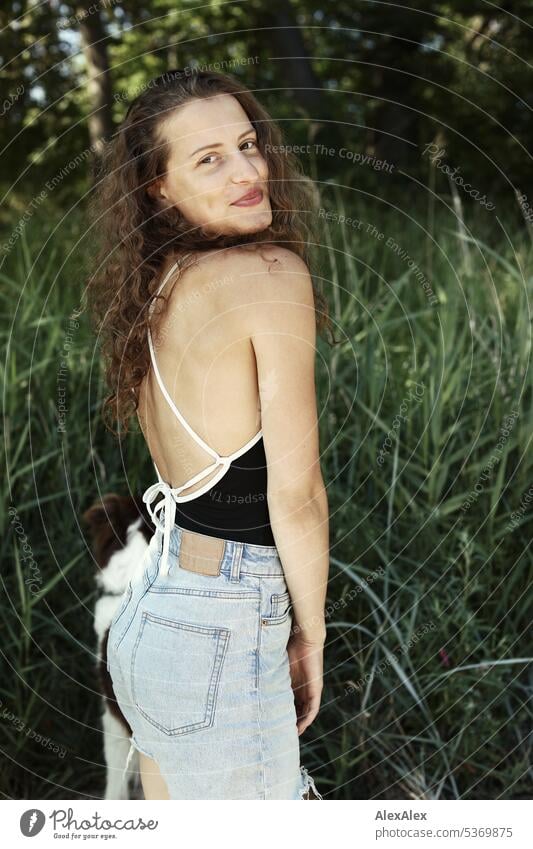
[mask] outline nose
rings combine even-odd
[[[255,164],[250,159],[249,153],[239,150],[232,159],[231,174],[231,180],[236,183],[246,183],[252,180],[257,181],[259,174],[259,172]]]

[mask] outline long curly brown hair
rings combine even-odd
[[[296,253],[307,263],[313,282],[317,331],[331,330],[327,302],[314,278],[318,192],[310,179],[303,174],[299,161],[283,144],[282,132],[251,92],[235,78],[216,72],[173,70],[149,82],[144,90],[130,105],[123,121],[104,151],[96,177],[89,208],[91,228],[96,234],[98,243],[93,265],[95,270],[87,285],[88,306],[93,329],[100,341],[106,382],[111,392],[105,399],[101,413],[107,428],[121,436],[111,425],[116,421],[123,436],[128,430],[128,424],[138,405],[138,388],[151,363],[147,341],[148,310],[163,267],[170,253],[176,259],[178,276],[195,261],[199,252],[253,242],[283,245]],[[157,130],[170,112],[193,98],[205,98],[227,92],[238,100],[257,132],[258,146],[267,163],[272,224],[260,233],[233,235],[207,232],[190,224],[176,207],[164,208],[147,192],[147,187],[165,174],[170,151],[168,143],[161,143]]]

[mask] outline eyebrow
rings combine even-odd
[[[190,154],[188,158],[191,158],[201,151],[205,149],[219,147],[224,143],[214,143],[205,145],[197,149],[192,153]],[[251,127],[240,134],[237,140],[239,141],[244,136],[249,134],[252,132],[256,132],[255,128]]]

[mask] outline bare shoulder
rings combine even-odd
[[[220,268],[233,280],[235,293],[244,304],[256,305],[284,301],[301,302],[313,305],[313,296],[311,276],[306,263],[296,252],[282,246],[259,244],[252,247],[246,246],[226,250]]]
[[[251,269],[255,269],[259,273],[267,272],[271,274],[286,272],[305,274],[309,274],[307,266],[303,259],[294,251],[284,246],[261,243],[228,249],[227,257],[240,266]]]
[[[182,283],[194,290],[199,289],[213,299],[212,308],[216,311],[222,310],[236,322],[244,322],[243,331],[251,334],[265,324],[280,322],[280,310],[289,307],[285,320],[294,320],[294,310],[289,309],[298,306],[314,309],[314,300],[311,277],[306,263],[297,253],[283,246],[259,243],[207,251],[199,257],[180,279]]]

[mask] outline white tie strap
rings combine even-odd
[[[212,462],[179,487],[172,488],[162,477],[154,459],[153,464],[159,481],[148,487],[143,496],[143,500],[156,527],[163,535],[163,547],[160,569],[161,575],[168,575],[170,534],[175,524],[176,504],[196,499],[206,493],[221,480],[228,470],[232,462],[244,454],[262,438],[262,428],[240,448],[228,455],[222,455],[206,443],[198,433],[192,428],[178,409],[165,386],[157,364],[151,331],[149,325],[147,331],[150,354],[155,375],[162,393],[173,413],[196,443],[213,458]],[[210,475],[218,466],[218,471],[202,486],[187,495],[181,494]],[[177,261],[165,276],[156,293],[159,294],[178,266]],[[160,493],[164,498],[152,508],[152,504]],[[149,307],[149,318],[155,306],[155,296]],[[160,511],[164,509],[164,524],[159,517]]]
[[[176,504],[173,494],[172,488],[164,481],[158,481],[149,487],[143,494],[143,500],[156,527],[163,535],[163,546],[160,570],[162,575],[168,575],[168,570],[169,566],[168,562],[170,538],[171,531],[175,524]],[[163,494],[164,498],[152,508],[152,504],[159,494]],[[162,523],[159,517],[161,510],[164,510],[164,523]]]
[[[175,524],[176,512],[176,504],[182,501],[193,500],[209,490],[218,480],[222,478],[232,462],[232,457],[221,457],[202,470],[182,486],[174,488],[163,480],[155,463],[154,466],[159,480],[147,488],[143,495],[143,500],[147,507],[148,511],[157,530],[163,534],[163,548],[160,569],[160,574],[166,576],[169,570],[169,555],[170,535]],[[218,473],[199,489],[186,496],[179,495],[183,490],[200,481],[218,466],[220,466]],[[163,495],[163,499],[152,508],[152,504],[159,495]],[[164,509],[164,522],[162,522],[159,515]]]

